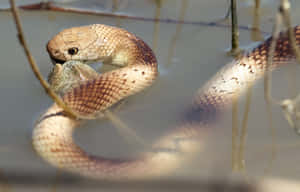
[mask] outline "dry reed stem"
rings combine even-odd
[[[132,128],[128,127],[126,123],[125,123],[117,116],[109,110],[105,110],[104,113],[105,117],[107,117],[113,124],[121,134],[125,138],[127,142],[131,142],[132,144],[132,139],[133,137],[134,141],[141,145],[145,147],[149,147],[149,144],[146,143],[145,140],[140,137]]]
[[[232,171],[239,171],[239,167],[238,150],[238,138],[239,132],[238,119],[238,98],[236,97],[234,97],[232,103]]]
[[[119,1],[117,0],[113,0],[112,5],[112,11],[114,12],[118,10],[119,8]]]
[[[229,17],[231,13],[231,6],[232,5],[228,6],[228,8],[224,17],[224,20],[227,20]],[[230,0],[228,0],[229,5],[230,4]]]
[[[245,148],[247,133],[247,127],[250,108],[251,103],[252,91],[252,84],[249,84],[247,88],[246,95],[246,100],[244,113],[242,123],[242,127],[240,135],[239,132],[239,128],[238,113],[239,115],[238,108],[238,99],[237,97],[233,98],[232,107],[232,170],[235,171],[244,171],[245,175],[246,176],[247,176],[245,170],[246,165],[245,164],[245,160],[244,156]],[[238,138],[239,134],[240,136],[239,141]]]
[[[251,32],[251,39],[254,41],[259,41],[263,40],[262,34],[260,32],[260,3],[261,3],[260,0],[255,0],[255,4],[253,16],[253,25],[252,23],[253,28]]]
[[[11,9],[14,19],[18,33],[18,37],[21,44],[23,48],[29,63],[34,74],[39,81],[42,86],[47,94],[57,103],[57,105],[64,109],[64,110],[67,114],[73,118],[77,117],[74,112],[71,111],[57,94],[53,91],[52,90],[49,85],[44,79],[41,74],[33,57],[31,54],[25,39],[18,11],[14,0],[10,0]]]
[[[238,155],[239,169],[241,170],[245,170],[245,156],[244,158],[245,149],[247,134],[247,128],[249,113],[251,104],[252,90],[253,85],[252,84],[248,84],[250,85],[247,85],[246,96],[246,100],[244,113],[242,122],[242,126],[240,140],[239,151]]]
[[[274,53],[276,47],[276,43],[279,36],[280,28],[280,26],[282,22],[282,18],[279,12],[278,14],[277,12],[275,22],[273,28],[272,36],[272,40],[268,51],[268,56],[265,70],[264,83],[264,95],[266,104],[266,108],[268,116],[269,128],[271,133],[272,141],[271,159],[270,160],[267,167],[265,167],[264,171],[264,175],[265,175],[270,172],[272,165],[276,155],[276,148],[277,148],[275,140],[276,140],[276,133],[275,129],[273,125],[273,117],[271,108],[272,104],[272,103],[277,104],[278,102],[273,99],[271,95],[271,88],[272,76],[270,68],[272,66]]]
[[[265,70],[264,83],[264,95],[265,99],[269,104],[271,103],[278,104],[279,102],[272,98],[271,94],[271,90],[272,74],[270,70],[271,65],[272,67],[274,52],[276,47],[276,43],[279,35],[280,30],[280,26],[282,22],[282,18],[280,13],[277,13],[276,16],[274,26],[273,25],[272,39],[268,52],[268,56]]]
[[[231,49],[228,53],[236,57],[241,54],[241,49],[239,47],[239,37],[238,24],[237,9],[236,4],[237,6],[236,0],[231,0],[231,34]]]
[[[53,182],[51,187],[50,190],[52,192],[57,192],[58,191],[60,186],[59,183],[60,175],[62,174],[61,170],[57,169],[56,170],[55,177],[54,182]]]
[[[176,25],[176,29],[174,34],[171,40],[171,42],[169,46],[167,60],[167,64],[165,65],[169,66],[172,62],[176,45],[176,43],[180,35],[182,28],[182,22],[180,22]],[[179,17],[179,21],[183,21],[185,16],[188,5],[188,0],[184,1],[183,2],[182,0],[180,13]]]
[[[155,3],[156,3],[155,16],[154,28],[153,35],[153,51],[156,52],[157,50],[157,48],[158,36],[160,28],[160,23],[158,22],[160,18],[161,13],[162,1],[163,0],[156,0]]]
[[[112,12],[114,12],[118,11],[119,7],[119,1],[117,0],[113,0],[112,5]],[[121,22],[120,18],[117,17],[116,20],[116,25],[117,27],[121,27]]]

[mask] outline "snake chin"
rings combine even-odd
[[[58,59],[54,57],[53,58],[50,54],[50,58],[53,65],[59,64],[63,64],[67,61],[59,59]]]

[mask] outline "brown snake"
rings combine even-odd
[[[256,48],[246,54],[241,58],[225,66],[202,88],[198,91],[192,103],[184,115],[182,123],[169,134],[162,137],[153,145],[153,149],[160,148],[171,150],[156,150],[142,154],[140,157],[131,159],[111,159],[89,155],[73,142],[72,133],[81,121],[73,119],[64,114],[61,108],[54,104],[41,116],[34,129],[33,136],[33,145],[37,152],[47,161],[57,167],[93,178],[108,179],[137,179],[163,175],[176,168],[186,157],[197,149],[197,140],[205,128],[211,126],[217,114],[230,105],[232,99],[240,95],[248,84],[263,76],[266,64],[271,37]],[[100,61],[124,67],[101,75],[87,74],[88,78],[82,77],[80,85],[69,88],[63,96],[64,102],[82,118],[97,118],[102,111],[124,98],[137,92],[152,84],[157,75],[157,61],[151,49],[141,40],[132,34],[122,29],[97,24],[88,26],[78,27],[64,30],[48,42],[47,49],[52,59],[60,63],[67,61],[74,60],[86,62]],[[286,36],[282,32],[277,42],[271,69],[287,63],[295,58]],[[300,40],[300,27],[295,27],[296,40]],[[80,62],[72,61],[67,64],[81,65]]]

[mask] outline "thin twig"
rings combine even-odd
[[[160,24],[158,21],[160,18],[161,12],[162,0],[157,0],[155,1],[156,3],[155,16],[155,20],[156,20],[154,24],[153,39],[153,49],[155,53],[157,49],[158,36]]]
[[[228,6],[225,16],[224,15],[224,20],[227,20],[229,17],[231,13],[231,6],[232,5]],[[230,0],[228,0],[228,3],[230,3]]]
[[[107,117],[122,134],[120,135],[125,136],[125,138],[128,142],[132,141],[132,138],[141,145],[145,147],[149,147],[149,144],[148,144],[131,128],[126,125],[120,118],[115,115],[111,111],[107,110],[105,110],[104,113],[105,117]]]
[[[276,131],[273,125],[273,118],[272,114],[271,105],[272,103],[277,104],[279,104],[279,102],[272,98],[271,93],[271,87],[272,77],[270,67],[271,69],[272,64],[277,41],[279,36],[280,28],[280,26],[282,22],[282,16],[280,12],[280,10],[276,15],[275,23],[274,23],[272,35],[272,39],[268,52],[268,56],[265,70],[264,85],[264,94],[269,122],[269,127],[271,132],[272,140],[272,148],[271,159],[267,167],[265,168],[264,173],[266,174],[269,172],[276,155],[276,148],[277,150],[276,141]]]
[[[272,98],[271,93],[271,86],[270,84],[272,80],[272,74],[270,69],[272,65],[273,61],[274,53],[276,47],[276,43],[279,35],[280,30],[280,26],[282,22],[282,18],[280,14],[278,13],[277,12],[274,27],[273,25],[272,39],[268,52],[268,56],[265,70],[264,83],[264,94],[265,100],[269,103],[271,103],[278,104],[279,102]]]
[[[52,184],[51,189],[50,187],[51,192],[57,192],[58,189],[60,185],[59,184],[60,175],[62,174],[61,170],[60,169],[56,169],[56,174],[55,175],[54,182]]]
[[[260,0],[255,0],[255,4],[253,16],[253,22],[252,27],[253,25],[253,30],[251,32],[251,39],[254,41],[261,41],[263,38],[261,33],[260,32],[260,3],[261,3]]]
[[[215,22],[218,23],[227,22],[229,19],[230,14],[231,16],[231,6],[230,1],[232,0],[227,0],[228,2],[227,3],[229,4],[227,8],[227,10],[224,16],[223,16],[219,19]]]
[[[239,170],[238,153],[238,137],[239,133],[238,128],[239,127],[238,124],[238,98],[236,97],[234,97],[232,103],[232,169],[233,171],[237,171]]]
[[[112,7],[112,12],[116,12],[119,8],[119,4],[118,0],[113,0]]]
[[[113,0],[113,1],[112,5],[113,3],[112,8],[112,12],[114,12],[118,11],[119,7],[119,1],[117,0]],[[120,18],[116,18],[116,26],[119,27],[121,26],[121,22]]]
[[[182,28],[182,23],[178,23],[176,26],[176,29],[174,34],[171,40],[168,51],[167,62],[167,66],[169,66],[172,62],[176,45],[176,43],[180,35]],[[179,21],[183,21],[185,16],[188,5],[188,0],[181,2],[181,8],[179,17]]]
[[[65,112],[72,117],[75,118],[77,117],[65,104],[60,97],[51,90],[49,84],[44,79],[41,74],[33,57],[30,52],[27,44],[25,40],[23,31],[20,20],[19,14],[17,9],[15,5],[15,1],[14,0],[10,0],[10,2],[14,19],[18,33],[18,37],[21,44],[23,48],[27,58],[32,70],[36,77],[40,82],[45,91],[57,104],[59,106],[64,109]]]
[[[239,152],[239,156],[238,154],[239,160],[239,168],[243,170],[245,170],[245,161],[244,154],[246,142],[247,134],[247,129],[249,113],[251,104],[252,90],[252,84],[249,84],[247,87],[246,97],[246,101],[244,113],[242,122],[242,126],[240,139]]]
[[[237,13],[236,0],[231,0],[231,21],[232,37],[231,44],[232,42],[232,47],[229,53],[233,55],[234,56],[238,56],[241,52],[241,51],[239,47],[239,39],[238,22]]]

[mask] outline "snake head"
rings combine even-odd
[[[75,27],[70,29],[66,29],[62,31],[52,38],[47,44],[47,50],[53,62],[62,64],[67,61],[71,60],[90,61],[98,60],[97,48],[95,50],[95,42],[97,42],[98,37],[94,29],[89,26],[83,26],[81,27]]]

